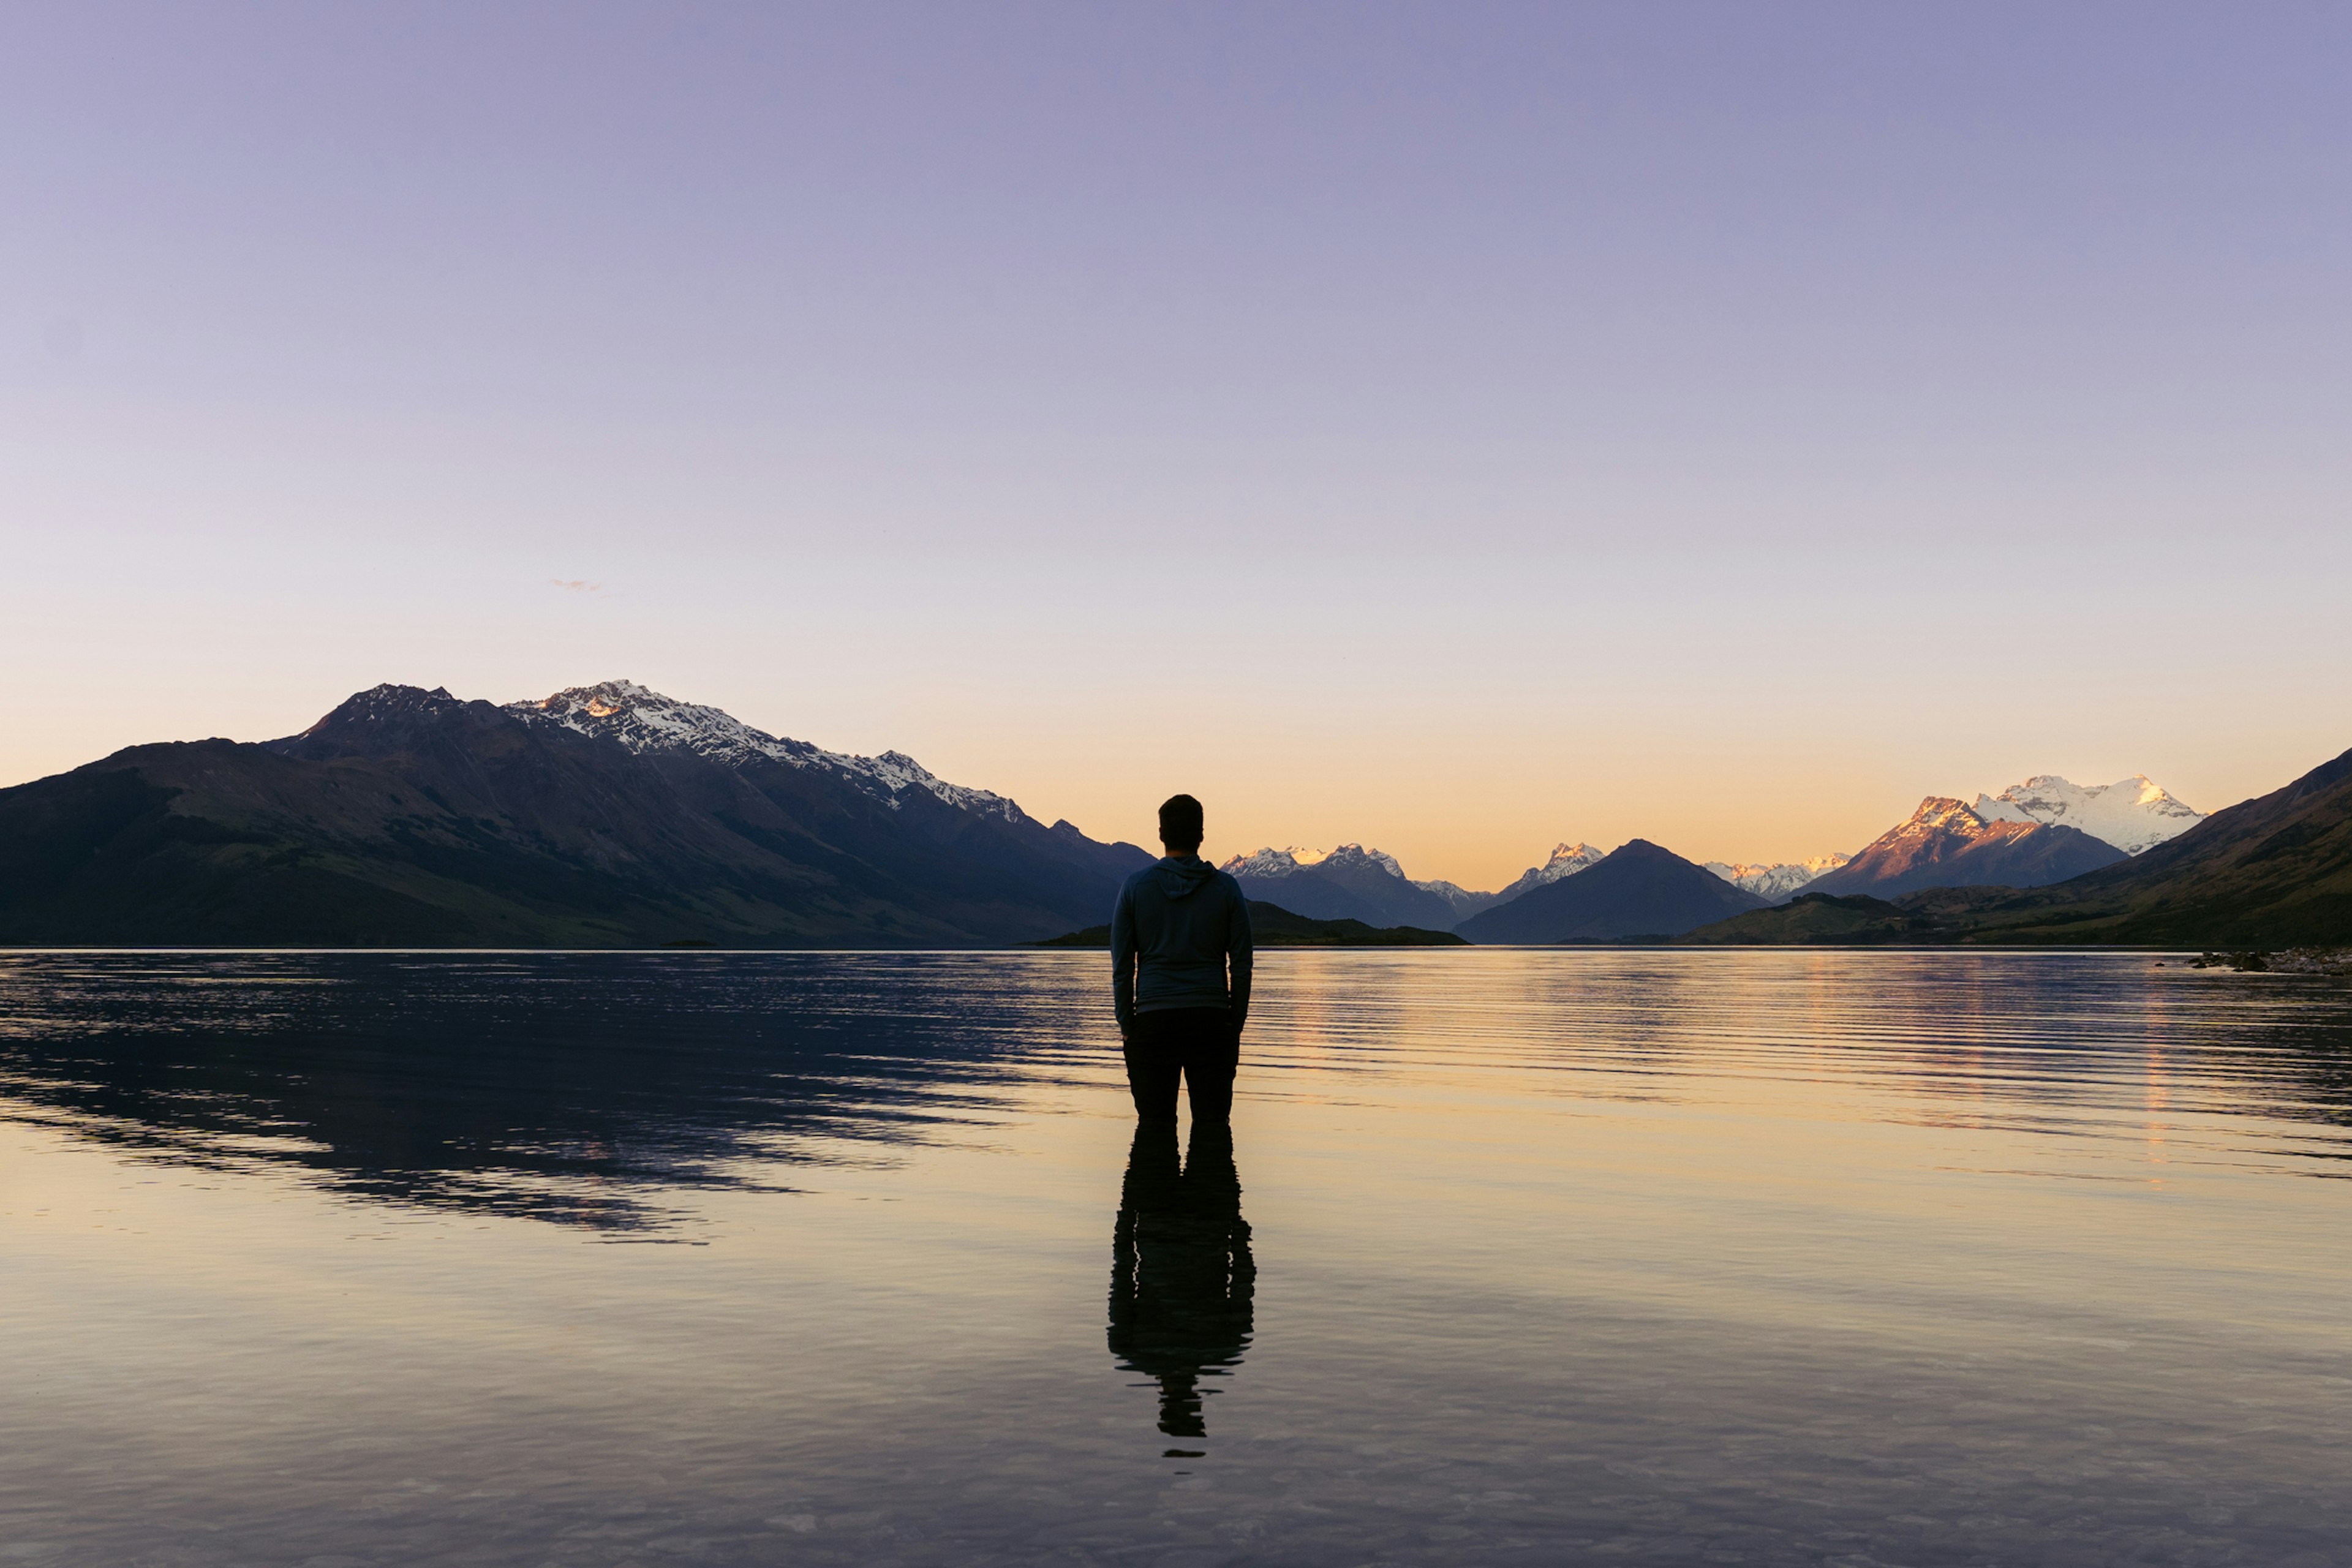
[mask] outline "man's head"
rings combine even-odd
[[[1204,816],[1201,803],[1190,795],[1178,794],[1163,803],[1159,809],[1159,833],[1164,847],[1170,855],[1181,857],[1197,853],[1203,837]]]

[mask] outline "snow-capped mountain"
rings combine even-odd
[[[2074,827],[2134,855],[2176,837],[2204,820],[2204,816],[2141,773],[2110,784],[2084,787],[2053,775],[2036,775],[1995,795],[1979,795],[1972,809],[1986,821],[2037,822]]]
[[[892,750],[874,758],[829,752],[808,742],[770,735],[714,707],[676,700],[627,679],[565,689],[539,701],[526,700],[506,704],[504,710],[529,723],[549,724],[614,740],[634,752],[680,751],[733,765],[758,755],[797,767],[825,770],[848,778],[897,810],[903,792],[918,788],[963,810],[1012,822],[1030,821],[1013,800],[984,790],[950,784],[936,777],[908,755]]]
[[[1289,876],[1301,869],[1318,865],[1329,858],[1331,852],[1314,850],[1297,845],[1280,848],[1265,847],[1246,856],[1235,855],[1219,868],[1237,877],[1247,876],[1274,879]],[[1394,864],[1391,858],[1372,851],[1381,859]],[[1346,846],[1342,847],[1363,853],[1357,846]]]
[[[1492,900],[1487,895],[1468,892],[1450,883],[1412,881],[1393,856],[1356,844],[1343,844],[1327,853],[1296,846],[1234,856],[1221,868],[1236,877],[1248,896],[1315,919],[1353,919],[1381,927],[1405,925],[1444,931]]]
[[[1911,817],[1883,835],[1846,864],[1814,879],[1804,890],[1833,894],[1864,893],[1885,900],[1925,888],[1998,885],[2023,889],[2056,882],[2126,858],[2121,849],[2070,826],[2014,819],[1989,820],[1957,797],[1926,797]]]
[[[1417,880],[1407,877],[1396,858],[1378,849],[1347,843],[1327,852],[1298,846],[1263,848],[1249,855],[1235,855],[1221,868],[1242,880],[1248,894],[1289,908],[1286,895],[1298,904],[1337,909],[1341,902],[1360,912],[1344,916],[1315,914],[1315,918],[1370,918],[1377,912],[1387,923],[1424,924],[1434,918],[1442,922],[1431,929],[1444,929],[1496,903],[1498,895],[1465,889],[1444,879]],[[1441,918],[1428,901],[1385,884],[1388,879],[1442,902],[1444,913]],[[1285,885],[1284,879],[1309,871],[1318,873],[1306,884]],[[1344,896],[1325,889],[1326,881],[1346,889]],[[1302,906],[1293,912],[1313,913]]]
[[[1042,826],[1000,796],[941,784],[904,758],[850,758],[753,730],[715,709],[671,700],[631,683],[613,682],[510,707],[391,683],[354,694],[300,733],[251,745],[209,741],[202,756],[149,747],[172,792],[185,793],[190,760],[219,775],[208,787],[222,803],[245,802],[233,843],[279,846],[239,880],[231,910],[261,910],[250,934],[273,943],[628,946],[682,941],[755,947],[974,946],[1043,939],[1101,915],[1125,877],[1152,860],[1139,846],[1096,843],[1066,821]],[[205,926],[152,927],[155,940],[176,940]]]
[[[1302,847],[1268,847],[1230,858],[1221,868],[1241,879],[1248,894],[1318,918],[1358,918],[1377,923],[1436,924],[1433,929],[1445,929],[1528,892],[1598,864],[1607,853],[1580,842],[1558,844],[1543,865],[1530,868],[1501,891],[1486,893],[1443,879],[1411,879],[1394,856],[1350,843],[1325,852]],[[1344,894],[1325,891],[1326,882],[1347,888]],[[1447,913],[1441,918],[1430,902],[1437,900]],[[1284,881],[1309,874],[1305,883]]]
[[[1848,863],[1853,857],[1842,853],[1832,853],[1800,862],[1780,864],[1706,862],[1704,868],[1717,876],[1777,904],[1816,879]]]
[[[1492,902],[1497,904],[1507,902],[1538,887],[1545,886],[1588,868],[1606,858],[1606,853],[1582,842],[1574,844],[1561,843],[1554,848],[1543,865],[1530,868],[1492,897]]]

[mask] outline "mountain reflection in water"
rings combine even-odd
[[[335,1192],[404,1204],[513,1215],[635,1236],[675,1228],[681,1195],[699,1187],[788,1191],[793,1167],[890,1158],[890,1148],[985,1125],[1001,1106],[987,1064],[1035,1031],[1041,1005],[1000,982],[918,1000],[905,984],[909,962],[936,976],[954,955],[451,954],[329,952],[293,954],[79,954],[41,962],[0,957],[0,1117],[53,1124],[151,1158],[228,1168],[253,1163],[298,1169]]]

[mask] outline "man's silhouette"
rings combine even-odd
[[[1187,1162],[1179,1166],[1176,1129],[1171,1121],[1148,1121],[1138,1124],[1114,1231],[1114,1271],[1109,1298],[1108,1347],[1122,1368],[1150,1375],[1160,1384],[1160,1430],[1171,1436],[1198,1437],[1206,1435],[1199,1378],[1238,1364],[1251,1337],[1255,1272],[1227,1123],[1195,1118]]]
[[[1129,877],[1118,893],[1111,923],[1114,1005],[1139,1120],[1174,1121],[1179,1076],[1186,1081],[1194,1119],[1222,1123],[1228,1120],[1240,1037],[1249,1002],[1254,950],[1245,900],[1236,880],[1199,858],[1204,817],[1199,801],[1181,793],[1161,805],[1158,816],[1166,858]]]

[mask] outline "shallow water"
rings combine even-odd
[[[0,1559],[46,1563],[2352,1563],[2352,993],[2325,982],[2199,972],[2141,955],[1467,951],[1267,953],[1230,1142],[1138,1143],[1105,1035],[1102,955],[0,955],[0,1318],[11,1369],[0,1413]]]

